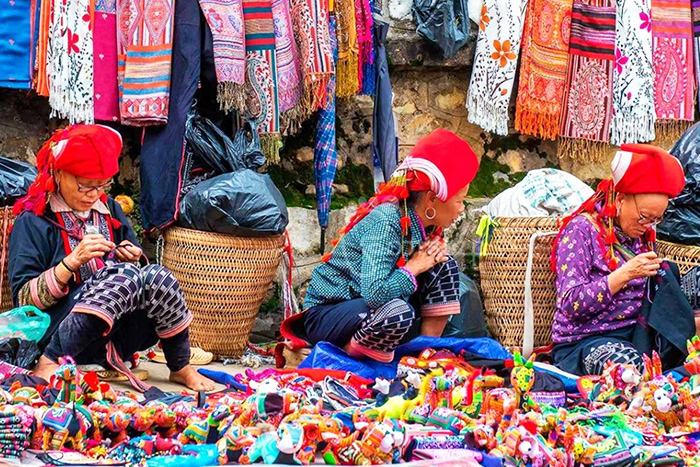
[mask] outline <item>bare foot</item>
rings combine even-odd
[[[211,391],[215,389],[215,383],[197,372],[192,365],[187,365],[182,370],[175,372],[171,372],[169,377],[170,381],[181,384],[194,391]]]
[[[54,375],[59,366],[56,362],[54,362],[44,355],[42,355],[33,371],[33,375],[37,376],[42,378],[48,382],[50,382],[50,378]]]

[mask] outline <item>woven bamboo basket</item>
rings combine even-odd
[[[550,344],[555,301],[555,275],[550,269],[550,254],[555,232],[558,230],[556,218],[533,217],[531,218],[502,218],[494,219],[501,225],[494,228],[487,255],[480,259],[479,266],[485,313],[489,329],[499,342],[509,348],[524,346],[525,311],[525,288],[527,265],[531,241],[534,242],[532,261],[531,286],[533,311],[534,347]],[[532,238],[538,232],[551,235]]]
[[[0,208],[0,242],[2,242],[0,252],[0,313],[11,310],[13,307],[11,290],[10,286],[8,269],[9,255],[9,232],[14,220],[11,209],[8,207]]]
[[[685,274],[690,271],[693,267],[700,265],[700,247],[681,245],[663,241],[657,241],[657,251],[660,257],[673,261],[678,265],[681,274]]]
[[[167,230],[164,235],[163,263],[177,278],[184,293],[187,304],[194,316],[190,331],[192,344],[214,353],[218,357],[240,357],[245,350],[251,330],[263,299],[271,284],[281,260],[284,237],[245,238],[173,227]]]

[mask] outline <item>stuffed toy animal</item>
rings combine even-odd
[[[81,419],[72,405],[67,405],[63,406],[54,406],[47,409],[43,414],[41,420],[41,430],[43,434],[42,450],[60,450],[69,447],[81,452],[84,448],[84,438],[88,428],[85,420]]]

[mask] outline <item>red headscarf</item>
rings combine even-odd
[[[33,184],[29,187],[28,194],[17,202],[12,210],[16,216],[25,211],[32,211],[38,215],[44,215],[49,194],[55,192],[56,188],[54,173],[58,170],[63,170],[77,177],[89,179],[108,179],[116,175],[119,170],[118,160],[122,147],[122,139],[118,132],[106,126],[94,124],[88,125],[74,125],[57,131],[42,147],[37,155],[37,164],[38,174]]]
[[[684,188],[685,182],[683,168],[677,159],[662,149],[649,144],[623,144],[611,163],[612,178],[604,180],[598,185],[596,192],[573,213],[564,219],[559,233],[553,245],[551,256],[552,269],[556,272],[556,252],[560,237],[564,229],[573,218],[583,213],[592,213],[598,223],[599,239],[610,269],[615,270],[618,266],[618,260],[613,251],[613,246],[618,240],[613,227],[613,220],[616,215],[615,198],[617,193],[634,194],[653,193],[664,194],[672,198],[678,196]],[[651,245],[656,239],[654,229],[649,228],[644,236],[644,240]],[[598,214],[595,206],[602,202],[602,208]]]

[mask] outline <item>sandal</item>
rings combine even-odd
[[[195,347],[191,347],[190,364],[197,366],[202,366],[207,365],[213,361],[213,353],[205,351],[203,349]],[[150,356],[150,360],[157,363],[166,363],[166,359],[162,350],[154,350],[152,356]]]

